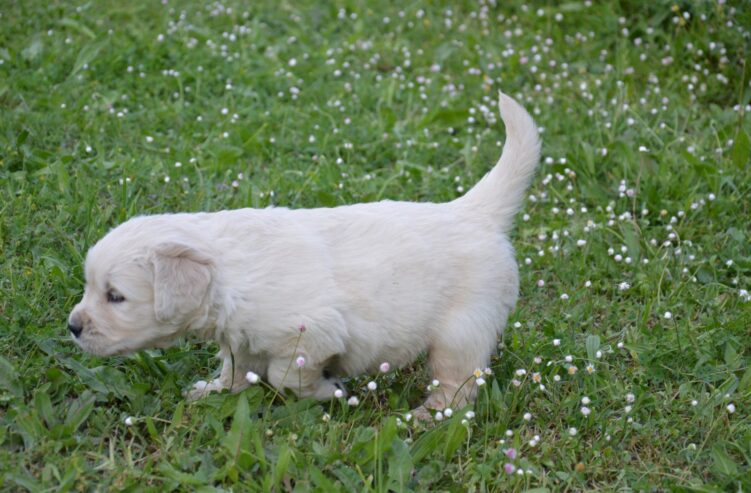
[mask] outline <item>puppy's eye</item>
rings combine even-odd
[[[110,289],[107,293],[107,301],[110,303],[120,303],[124,301],[125,301],[125,297],[116,292]]]

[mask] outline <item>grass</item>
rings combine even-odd
[[[29,2],[6,3],[0,18],[0,355],[0,490],[41,490],[510,491],[646,490],[743,491],[751,489],[751,328],[750,167],[749,10],[744,2],[529,2],[441,2],[375,3],[352,0],[335,5],[312,2]],[[257,385],[237,395],[216,394],[196,403],[186,403],[180,392],[217,369],[213,347],[188,340],[173,348],[106,360],[80,353],[66,334],[65,318],[83,291],[83,254],[111,227],[136,214],[280,205],[298,208],[390,199],[443,202],[462,194],[495,162],[504,136],[494,108],[498,88],[522,99],[544,129],[543,162],[513,236],[521,266],[521,298],[470,419],[462,409],[431,427],[404,421],[429,382],[420,365],[347,383],[361,403],[299,401]],[[379,384],[376,392],[364,389],[370,378]]]

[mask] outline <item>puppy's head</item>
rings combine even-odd
[[[184,332],[205,320],[209,312],[208,301],[213,275],[213,265],[209,255],[183,242],[168,241],[160,242],[149,234],[144,235],[135,229],[121,226],[107,235],[89,251],[85,264],[86,286],[83,298],[73,309],[68,320],[68,327],[75,342],[86,351],[101,356],[126,353],[143,348],[167,346]]]

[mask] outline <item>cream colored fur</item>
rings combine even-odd
[[[329,208],[291,210],[284,208],[228,210],[214,213],[172,214],[136,217],[113,229],[89,251],[85,265],[86,287],[83,298],[70,315],[69,324],[82,330],[74,340],[85,350],[98,355],[122,354],[142,348],[163,346],[189,333],[218,342],[223,365],[219,379],[196,385],[190,397],[225,388],[235,392],[247,387],[246,372],[254,371],[278,389],[288,388],[303,397],[330,399],[338,386],[338,377],[375,372],[383,361],[398,369],[427,350],[431,375],[441,383],[423,405],[437,409],[471,403],[476,393],[472,372],[487,365],[519,294],[517,265],[508,235],[538,162],[540,145],[537,130],[529,114],[511,98],[501,93],[499,105],[508,136],[499,163],[466,195],[448,203],[381,202]],[[299,355],[306,359],[301,369],[294,363]]]

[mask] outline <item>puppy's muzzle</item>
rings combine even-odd
[[[83,327],[79,325],[76,325],[70,322],[68,322],[68,330],[72,333],[74,337],[78,338],[80,335],[83,329]]]
[[[68,320],[68,329],[75,338],[79,338],[79,337],[83,330],[84,322],[80,314],[76,309],[70,316]]]

